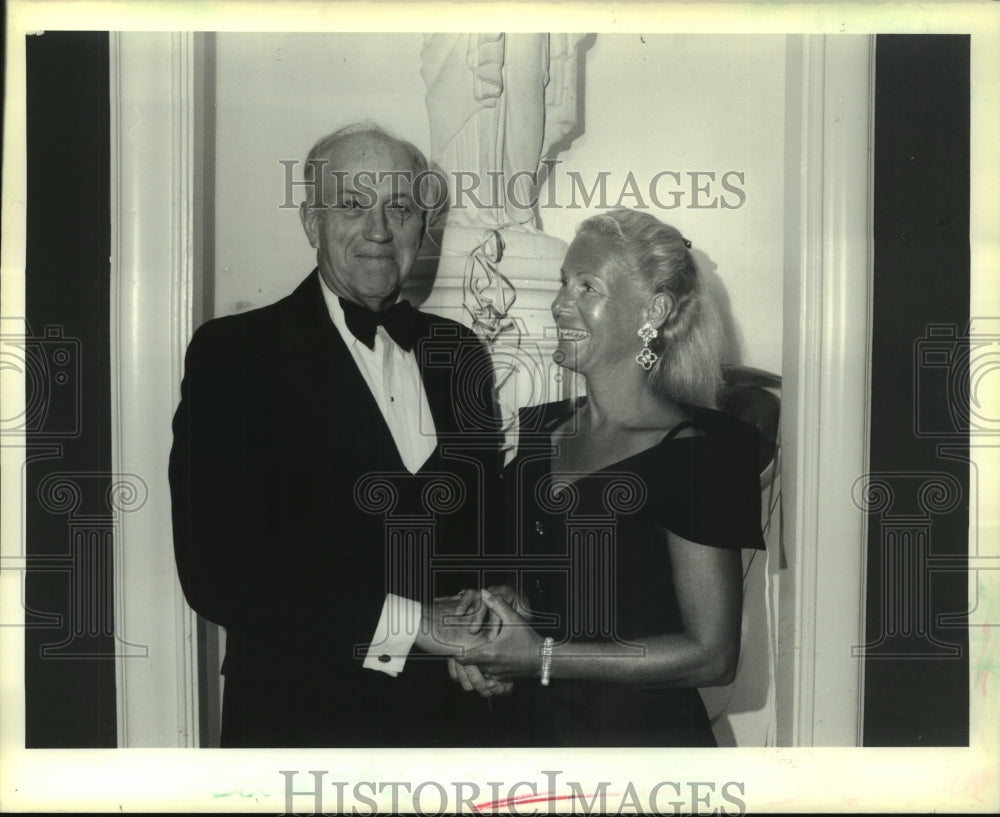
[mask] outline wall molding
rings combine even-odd
[[[170,421],[178,400],[184,353],[193,329],[201,276],[196,244],[195,218],[198,154],[195,123],[197,53],[199,46],[196,33],[111,33],[111,342],[113,465],[116,472],[138,474],[150,488],[146,505],[123,519],[115,532],[115,616],[118,639],[148,647],[145,657],[120,655],[116,660],[119,747],[182,747],[198,745],[198,702],[196,618],[184,600],[174,567],[167,465],[171,438]]]
[[[872,260],[871,213],[871,132],[874,38],[809,36],[789,39],[788,137],[784,347],[784,486],[790,582],[782,582],[779,618],[783,651],[779,667],[785,701],[779,704],[779,743],[800,746],[860,746],[864,663],[852,657],[851,647],[863,642],[863,601],[866,516],[851,498],[851,485],[868,470]]]

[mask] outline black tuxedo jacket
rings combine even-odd
[[[483,582],[472,568],[485,536],[483,505],[496,475],[499,440],[490,357],[478,339],[458,323],[422,313],[416,352],[440,444],[418,475],[407,474],[386,424],[349,351],[330,320],[316,270],[289,296],[271,306],[208,322],[195,333],[188,350],[170,460],[175,557],[182,587],[193,610],[227,629],[222,741],[224,746],[350,746],[473,745],[481,742],[481,698],[465,692],[447,677],[443,661],[413,653],[398,678],[361,667],[363,651],[373,635],[387,590],[424,600]],[[416,580],[432,555],[436,566],[430,584]]]

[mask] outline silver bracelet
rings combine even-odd
[[[541,664],[541,676],[540,681],[543,686],[548,686],[549,684],[553,649],[553,637],[546,637],[542,643],[541,654],[542,663]]]

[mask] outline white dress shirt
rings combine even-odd
[[[323,295],[330,317],[349,350],[373,396],[385,420],[405,466],[410,473],[416,473],[437,447],[436,429],[424,389],[417,360],[413,351],[405,351],[396,344],[381,325],[377,327],[373,350],[357,339],[347,327],[343,310],[336,296],[321,279]]]
[[[414,351],[405,351],[396,344],[382,326],[377,327],[373,350],[357,339],[347,327],[344,313],[337,296],[320,277],[322,294],[333,324],[346,344],[388,427],[404,465],[410,473],[416,473],[437,447],[436,430]],[[417,601],[387,594],[363,667],[396,676],[402,670],[417,635],[422,607]]]

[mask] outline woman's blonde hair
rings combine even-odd
[[[620,246],[628,266],[651,293],[667,293],[675,305],[649,346],[659,357],[649,373],[650,384],[659,391],[682,404],[716,407],[721,378],[720,358],[723,340],[723,329],[715,303],[707,293],[689,250],[690,245],[678,230],[649,214],[622,208],[588,218],[579,225],[576,232],[602,238]],[[628,331],[635,333],[639,327],[629,327]],[[637,353],[641,347],[637,337]]]

